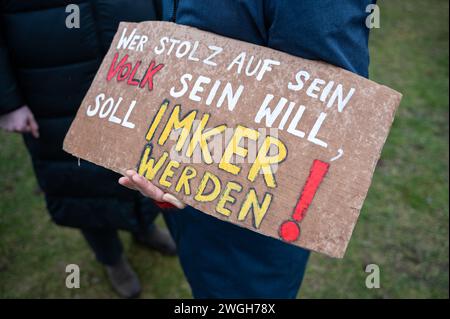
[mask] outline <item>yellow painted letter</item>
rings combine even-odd
[[[249,193],[243,203],[240,211],[238,216],[238,220],[241,221],[245,220],[246,216],[251,209],[253,212],[253,220],[255,228],[259,228],[260,225],[268,209],[272,199],[272,195],[268,193],[265,194],[262,204],[259,203],[256,193],[254,189],[250,189]]]
[[[180,152],[182,148],[188,137],[193,125],[193,123],[197,114],[197,111],[190,111],[181,121],[179,116],[181,108],[180,105],[176,105],[173,110],[158,141],[159,144],[162,145],[166,142],[169,137],[171,132],[174,130],[183,129],[178,139],[175,150]]]
[[[232,138],[231,139],[224,152],[219,164],[219,168],[232,174],[236,175],[240,172],[241,168],[236,165],[231,163],[233,155],[236,154],[244,158],[248,155],[248,149],[239,146],[241,139],[245,137],[256,141],[258,139],[259,133],[258,131],[244,127],[245,126],[238,125],[236,128]]]
[[[158,172],[168,157],[169,153],[165,152],[163,154],[160,158],[155,165],[155,159],[154,159],[150,157],[152,149],[152,145],[146,145],[138,168],[138,174],[144,176],[149,180],[151,181],[155,176]]]
[[[237,200],[234,197],[230,196],[231,191],[235,191],[239,192],[242,190],[242,186],[239,184],[235,182],[228,182],[222,196],[221,197],[216,207],[216,211],[221,214],[228,216],[231,214],[231,210],[230,210],[224,206],[228,203],[233,203]]]
[[[157,114],[156,114],[148,131],[146,136],[146,140],[149,141],[151,140],[163,116],[168,106],[169,102],[168,100],[164,100],[162,104],[161,104]]]
[[[274,175],[271,166],[272,165],[279,163],[285,159],[287,155],[287,151],[285,145],[278,139],[267,135],[257,154],[255,161],[251,167],[248,175],[248,179],[253,182],[256,178],[259,172],[262,171],[263,173],[264,179],[268,187],[275,188],[276,186]],[[272,145],[277,147],[278,151],[277,155],[269,156],[270,149]]]
[[[197,192],[194,198],[196,200],[200,202],[209,202],[215,200],[218,196],[221,190],[221,184],[217,176],[214,175],[206,171],[201,181]],[[206,194],[203,194],[207,186],[208,182],[210,179],[213,183],[213,190]]]
[[[164,170],[160,178],[159,182],[161,185],[169,188],[172,184],[171,182],[166,179],[169,178],[173,177],[174,173],[175,172],[171,169],[174,168],[178,168],[180,165],[180,163],[173,160],[170,160],[170,161]]]
[[[189,180],[193,178],[197,175],[197,171],[193,167],[189,166],[186,166],[182,172],[178,182],[175,188],[176,192],[180,192],[183,187],[185,195],[190,195],[191,193],[190,187]]]

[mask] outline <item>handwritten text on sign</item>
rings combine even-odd
[[[66,137],[63,149],[77,156],[121,173],[132,167],[152,182],[198,209],[213,216],[296,245],[338,257],[343,256],[370,184],[372,175],[401,97],[399,93],[344,70],[322,62],[306,60],[273,50],[167,22],[145,22],[140,24],[122,23]]]

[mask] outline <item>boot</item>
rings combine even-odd
[[[136,274],[124,256],[122,256],[118,263],[112,266],[106,266],[106,271],[112,286],[117,293],[123,298],[135,298],[139,296],[141,292],[141,288],[138,276]]]
[[[168,230],[153,226],[150,231],[144,234],[134,234],[134,238],[136,242],[150,249],[155,250],[165,255],[173,256],[177,254],[176,249],[176,245]]]

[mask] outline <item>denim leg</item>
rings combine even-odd
[[[191,207],[182,210],[167,212],[164,216],[178,247],[178,253],[180,261],[195,298],[295,298],[301,285],[310,252],[306,250],[254,232],[220,220],[196,210]]]

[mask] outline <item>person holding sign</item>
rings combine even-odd
[[[256,233],[215,218],[201,212],[191,207],[187,207],[173,196],[164,192],[135,171],[130,170],[118,180],[121,185],[137,190],[156,201],[162,207],[167,207],[170,203],[174,212],[165,216],[179,248],[179,255],[182,266],[196,298],[295,298],[301,284],[309,255],[308,251]],[[344,1],[324,0],[284,1],[272,0],[250,1],[231,1],[212,0],[208,1],[178,0],[163,2],[163,19],[197,28],[231,38],[269,47],[311,60],[321,60],[367,77],[369,61],[368,42],[369,29],[365,25],[365,7],[375,1],[366,0],[362,1],[352,0]],[[176,88],[170,92],[175,97],[186,93],[184,89]],[[195,81],[187,75],[182,81]],[[208,79],[199,79],[204,83],[208,83]],[[157,48],[158,52],[163,50],[162,46]],[[316,143],[323,142],[313,138]],[[181,210],[175,213],[175,208]]]
[[[93,1],[77,1],[77,5],[68,5],[68,1],[0,2],[0,128],[12,132],[22,133],[33,163],[38,182],[45,195],[48,210],[54,222],[60,225],[79,228],[98,259],[105,267],[113,288],[123,297],[133,297],[138,295],[141,289],[139,279],[125,258],[118,234],[119,229],[130,231],[138,242],[170,256],[176,254],[176,247],[168,232],[153,225],[153,221],[157,214],[157,208],[150,200],[116,185],[117,174],[88,162],[77,163],[77,159],[70,156],[62,150],[63,139],[91,82],[111,42],[120,21],[134,21],[155,20],[157,16],[155,4],[152,0],[114,1],[100,3]]]

